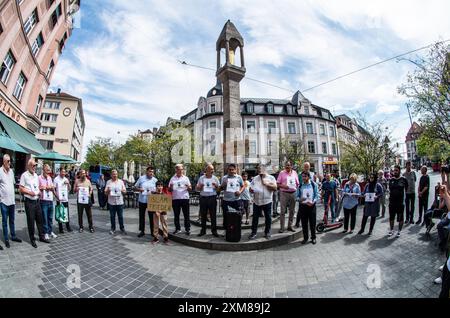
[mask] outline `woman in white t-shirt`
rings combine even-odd
[[[117,170],[112,170],[111,175],[112,178],[106,183],[105,194],[107,195],[110,214],[111,224],[111,229],[110,233],[111,235],[115,234],[116,226],[115,218],[117,213],[120,229],[122,234],[126,235],[123,219],[123,210],[124,202],[123,195],[126,194],[126,189],[124,184],[122,180],[118,179],[118,174]]]

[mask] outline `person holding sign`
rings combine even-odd
[[[316,245],[316,211],[315,207],[319,196],[317,184],[311,180],[309,172],[304,171],[302,174],[302,184],[297,193],[297,196],[300,202],[299,207],[300,216],[302,225],[303,234],[304,240],[300,243],[307,244],[309,237],[308,228],[308,224],[311,232],[311,242]]]
[[[46,243],[50,243],[50,241],[45,238],[45,233],[43,227],[43,221],[41,208],[39,202],[39,197],[40,193],[39,186],[39,178],[36,172],[36,164],[34,159],[29,159],[27,166],[27,170],[21,176],[19,186],[19,190],[21,194],[24,194],[25,198],[25,210],[27,218],[27,224],[29,236],[31,244],[34,248],[37,248],[36,240],[34,236],[35,232],[35,222],[37,226],[39,237],[39,241]]]
[[[150,166],[146,168],[146,175],[141,176],[135,184],[134,187],[139,193],[138,203],[139,207],[139,232],[138,237],[140,238],[145,235],[145,213],[147,209],[148,196],[156,190],[156,183],[158,180],[154,175],[154,168]],[[152,212],[148,211],[148,215],[149,219],[151,236],[153,234],[153,216]]]
[[[240,199],[241,194],[244,189],[244,184],[241,176],[237,175],[237,168],[235,164],[229,164],[227,171],[228,171],[227,175],[223,176],[221,182],[220,190],[224,191],[223,202],[222,200],[223,222],[223,226],[226,230],[226,215],[228,212],[230,207],[235,210],[241,211],[242,207]]]
[[[350,176],[349,181],[345,185],[342,193],[343,195],[344,222],[344,231],[341,233],[347,233],[348,231],[349,221],[350,223],[350,230],[349,234],[352,234],[354,230],[356,222],[356,215],[359,202],[359,198],[361,195],[361,189],[357,181],[357,176],[354,172]]]
[[[74,192],[77,194],[77,207],[78,213],[79,231],[81,234],[84,230],[83,223],[83,212],[86,211],[89,227],[90,232],[94,234],[94,229],[93,225],[91,203],[90,198],[93,191],[92,185],[90,181],[86,177],[86,172],[83,168],[79,173],[79,179],[76,180]]]
[[[49,165],[45,164],[43,167],[42,174],[39,178],[40,200],[41,209],[43,216],[43,226],[46,239],[55,238],[58,236],[52,231],[53,216],[54,210],[53,201],[55,190],[52,180],[50,176],[51,170]]]
[[[57,205],[62,204],[66,208],[67,214],[67,220],[66,227],[68,232],[73,232],[70,226],[69,205],[69,200],[68,196],[70,191],[71,191],[71,187],[70,182],[66,176],[66,170],[61,167],[59,175],[55,177],[54,182],[57,200]],[[59,228],[59,233],[64,233],[63,224],[64,223],[58,222]]]
[[[277,180],[277,184],[280,189],[280,203],[281,207],[280,218],[280,233],[283,233],[285,230],[285,214],[287,209],[289,209],[288,221],[288,225],[287,230],[292,232],[296,232],[292,227],[296,203],[295,198],[295,194],[298,187],[299,183],[297,172],[292,169],[292,162],[288,160],[285,164],[285,170],[281,171],[278,176]]]
[[[189,178],[183,174],[184,170],[184,166],[181,164],[177,164],[175,168],[177,173],[170,179],[169,185],[169,189],[172,193],[173,204],[174,217],[175,215],[174,221],[176,229],[173,234],[177,234],[181,232],[180,219],[180,215],[181,209],[183,213],[184,219],[185,234],[190,236],[190,224],[189,201],[189,192],[192,188]]]
[[[250,187],[250,192],[254,194],[254,198],[252,222],[252,231],[248,239],[254,239],[256,238],[259,219],[264,212],[265,222],[265,238],[270,240],[271,234],[272,213],[271,209],[272,209],[273,192],[277,190],[277,184],[276,179],[272,176],[267,174],[265,166],[261,165],[257,165],[256,170],[258,175],[253,178]]]
[[[163,236],[164,243],[168,243],[169,239],[168,235],[167,214],[167,209],[161,210],[154,209],[156,210],[151,212],[154,213],[153,220],[153,233],[152,233],[154,238],[152,242],[154,244],[159,243],[159,233],[160,229],[159,225],[161,224]],[[163,192],[163,183],[160,181],[156,181],[156,191],[153,192],[152,198],[155,198],[159,196],[166,196]]]
[[[369,182],[366,186],[364,191],[365,199],[364,213],[362,221],[361,228],[358,234],[364,233],[366,223],[369,217],[371,217],[370,226],[368,235],[371,235],[375,224],[376,219],[379,215],[380,207],[380,199],[383,195],[383,186],[378,183],[377,173],[371,173],[369,177]]]
[[[117,213],[121,233],[125,235],[127,234],[125,230],[123,219],[123,210],[124,202],[123,195],[126,194],[126,189],[123,181],[118,178],[118,170],[112,170],[111,175],[111,179],[107,181],[105,189],[105,194],[108,198],[108,203],[110,215],[111,227],[110,234],[115,235],[116,225],[115,219]]]
[[[211,164],[207,164],[204,175],[199,178],[196,188],[200,193],[200,209],[201,223],[202,229],[198,236],[203,236],[206,234],[206,230],[207,216],[209,211],[211,222],[211,231],[214,236],[217,237],[219,236],[217,232],[217,219],[216,215],[217,207],[217,191],[219,188],[220,183],[218,179],[214,174],[214,166]]]

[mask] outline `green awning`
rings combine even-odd
[[[11,139],[12,139],[30,153],[36,155],[43,154],[45,150],[40,143],[32,133],[15,122],[8,117],[2,112],[0,112],[0,122],[4,129]]]
[[[0,132],[0,148],[7,149],[15,152],[28,153],[27,151],[13,140],[6,134],[2,132]]]
[[[50,161],[69,162],[73,161],[73,159],[62,155],[56,152],[52,151],[49,151],[35,157],[38,159],[46,160]]]

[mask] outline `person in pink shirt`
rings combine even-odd
[[[292,162],[288,160],[285,164],[285,169],[279,173],[277,180],[277,184],[280,191],[280,204],[281,208],[280,215],[280,228],[279,233],[283,233],[285,230],[285,217],[286,209],[289,209],[288,221],[288,225],[287,230],[292,232],[296,232],[292,227],[296,201],[295,196],[299,183],[298,175],[296,171],[292,169]]]
[[[57,236],[52,230],[53,215],[54,211],[53,203],[53,199],[55,195],[55,188],[53,184],[51,176],[50,177],[51,170],[49,165],[45,164],[43,167],[43,172],[41,176],[39,176],[40,203],[41,208],[43,217],[43,226],[45,237],[48,241],[49,237],[56,238]]]

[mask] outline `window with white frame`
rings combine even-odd
[[[250,141],[249,144],[249,154],[252,155],[256,155],[257,151],[257,145],[256,141]]]
[[[39,95],[37,103],[35,108],[34,115],[37,116],[38,116],[41,106],[42,106],[43,98],[41,95]]]
[[[24,25],[25,33],[28,35],[39,21],[38,18],[37,8],[36,8],[29,17],[25,20]]]
[[[50,63],[49,67],[47,71],[46,78],[47,76],[47,80],[49,78],[52,72],[55,65],[53,59],[52,59]]]
[[[327,145],[326,142],[322,142],[322,152],[323,154],[327,154],[328,153],[327,149]]]
[[[337,149],[336,144],[333,143],[332,146],[332,151],[333,155],[337,155]]]
[[[266,107],[267,107],[267,113],[274,113],[274,105],[270,103],[268,103]]]
[[[62,13],[61,4],[59,4],[58,7],[57,6],[54,12],[53,12],[51,16],[52,28],[54,28],[58,22],[58,20]]]
[[[52,109],[59,110],[60,108],[60,104],[62,103],[58,102],[46,101],[45,104],[44,108],[48,109]]]
[[[216,111],[216,104],[211,104],[210,107],[210,111],[211,113],[215,113]]]
[[[216,122],[216,121],[210,121],[209,124],[209,128],[216,128],[217,127]]]
[[[296,134],[296,126],[294,122],[288,122],[288,133],[291,134]]]
[[[324,124],[320,124],[320,135],[325,135],[325,125]]]
[[[254,113],[254,107],[253,103],[250,102],[246,104],[247,113]]]
[[[313,128],[313,124],[309,122],[307,123],[306,124],[306,133],[308,134],[312,134],[314,133]]]
[[[6,84],[8,80],[13,68],[16,61],[11,51],[9,51],[6,55],[3,62],[1,66],[0,75],[0,79],[2,83]]]
[[[32,52],[35,57],[36,57],[39,52],[40,49],[44,43],[44,38],[43,40],[42,32],[37,36],[36,40],[32,43]]]
[[[13,96],[19,101],[20,101],[23,95],[23,94],[27,80],[24,74],[21,72],[17,80],[16,85],[13,92]]]
[[[251,133],[254,133],[256,130],[256,122],[254,121],[247,121],[246,125],[247,127],[247,131]]]
[[[276,122],[272,121],[269,121],[268,124],[268,131],[269,135],[271,133],[275,133],[276,127]]]
[[[308,106],[304,106],[304,112],[307,116],[308,115],[310,114],[309,107]]]
[[[314,141],[308,141],[308,152],[311,153],[315,153],[315,145]]]
[[[334,126],[329,126],[330,133],[330,137],[335,137],[336,136]]]

